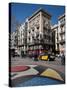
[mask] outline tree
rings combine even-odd
[[[15,32],[16,33],[15,38],[15,46],[18,47],[18,31],[20,24],[16,19],[17,18],[13,15],[11,15],[11,32]],[[11,37],[10,36],[10,38],[11,38]]]
[[[11,32],[16,31],[20,24],[16,19],[16,18],[13,14],[11,17]]]

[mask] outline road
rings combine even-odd
[[[65,66],[63,65],[61,65],[61,59],[59,58],[60,59],[57,58],[53,61],[40,61],[42,60],[34,61],[33,59],[26,57],[27,58],[15,57],[13,58],[11,58],[11,67],[19,65],[40,65],[48,67],[50,67],[59,71],[65,73]]]

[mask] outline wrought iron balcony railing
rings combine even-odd
[[[65,43],[65,39],[61,39],[59,42],[61,43],[59,44],[64,44]]]
[[[61,35],[65,33],[65,31],[61,31],[60,34]]]
[[[65,25],[65,21],[64,21],[60,23],[60,27],[61,26]]]

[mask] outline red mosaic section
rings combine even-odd
[[[30,67],[26,66],[16,66],[11,68],[11,72],[15,72],[24,71],[28,70]]]

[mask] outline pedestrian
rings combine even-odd
[[[64,65],[65,65],[65,56],[63,52],[61,55],[61,64]]]

